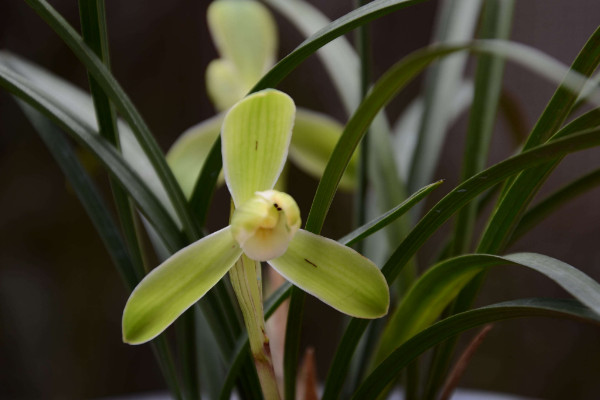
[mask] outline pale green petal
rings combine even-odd
[[[189,198],[192,192],[197,178],[213,144],[219,135],[223,119],[225,114],[219,114],[211,118],[191,127],[184,132],[173,145],[166,155],[167,161],[172,170],[186,197]]]
[[[248,90],[249,90],[273,64],[275,60],[277,45],[277,28],[272,16],[266,7],[257,1],[243,0],[221,0],[212,2],[207,11],[208,25],[215,44],[222,58],[231,61],[240,75]]]
[[[379,318],[387,313],[389,305],[389,290],[385,278],[375,264],[355,251],[332,240],[311,233],[304,230],[299,230],[290,244],[286,253],[281,257],[268,261],[270,265],[296,286],[313,295],[332,307],[351,316],[361,318]]]
[[[167,328],[172,322],[197,301],[223,277],[239,257],[242,252],[232,236],[230,226],[204,238],[186,247],[175,254],[155,269],[142,280],[132,293],[125,307],[123,318],[123,341],[132,344],[139,344],[151,340]]]
[[[245,98],[232,107],[226,116],[221,130],[222,142],[223,168],[226,182],[236,206],[240,205],[253,196],[256,191],[264,191],[272,188],[280,174],[286,159],[294,121],[295,107],[293,100],[283,92],[271,89],[267,89],[253,94]]]
[[[320,180],[330,156],[342,133],[344,128],[340,123],[330,117],[323,114],[308,110],[299,108],[297,112],[289,154],[289,158],[302,170]],[[356,173],[358,154],[356,152],[351,159],[340,183],[340,187],[344,189],[353,189],[356,184]]]
[[[214,105],[217,110],[223,111],[228,109],[245,96],[252,86],[244,83],[239,73],[231,61],[224,59],[212,60],[209,64],[206,71],[206,85],[208,94]]]

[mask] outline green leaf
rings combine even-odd
[[[196,180],[190,199],[190,206],[200,225],[204,227],[207,218],[212,197],[219,179],[223,160],[222,156],[220,134],[217,139],[210,148],[207,156],[203,163],[199,174]]]
[[[86,44],[92,48],[107,68],[110,68],[108,45],[105,4],[103,0],[79,0],[79,7],[82,35]],[[139,280],[144,274],[143,258],[138,238],[138,232],[136,228],[135,211],[125,191],[117,180],[111,177],[110,182],[114,201],[122,230],[131,255],[132,260]],[[99,134],[119,150],[120,146],[119,135],[115,110],[107,96],[92,76],[88,75],[90,90],[92,95]],[[167,378],[168,383],[175,391],[175,385]]]
[[[486,40],[463,46],[436,46],[416,52],[397,63],[376,83],[368,97],[364,100],[346,126],[345,130],[332,155],[316,193],[307,222],[306,229],[312,231],[320,230],[344,168],[369,124],[380,109],[423,68],[436,59],[463,49],[502,56],[533,70],[542,76],[558,82],[564,79],[564,84],[576,91],[586,80],[577,73],[571,72],[555,60],[532,48],[514,43],[495,40]],[[439,226],[436,221],[444,221],[473,198],[473,188],[483,184],[478,194],[504,179],[494,180],[486,173],[481,173],[459,186],[430,212],[424,218],[394,252],[383,269],[388,282],[392,282],[406,263],[423,243]],[[358,341],[367,325],[363,322],[354,320],[348,327],[346,340],[342,341],[330,371],[335,377],[328,377],[325,392],[326,398],[335,398],[339,395],[348,364]],[[534,159],[534,152],[522,158],[518,156],[496,165],[496,173],[511,175],[526,167],[516,167],[521,163],[532,165],[539,164],[539,160]],[[566,148],[540,146],[540,155],[548,151],[562,151]],[[599,102],[597,90],[588,99],[594,102]],[[513,172],[501,171],[510,165],[517,168]],[[455,203],[463,195],[465,202],[461,204]],[[592,147],[596,145],[589,142],[586,146]],[[590,135],[586,140],[594,141]],[[559,157],[554,152],[553,159]]]
[[[337,241],[346,245],[350,245],[371,235],[389,224],[404,214],[433,190],[443,183],[443,181],[438,181],[427,186],[419,190],[402,203],[377,218],[358,228]]]
[[[235,204],[239,206],[252,197],[256,191],[262,191],[271,189],[277,180],[283,168],[287,155],[294,122],[295,108],[293,100],[286,94],[272,89],[268,89],[251,95],[243,99],[230,109],[225,118],[221,132],[222,142],[223,168],[226,182]]]
[[[504,256],[498,256],[479,254],[461,256],[443,261],[429,269],[415,284],[404,298],[394,313],[382,338],[381,345],[376,360],[376,364],[390,354],[392,350],[434,322],[468,282],[476,275],[492,266],[503,265],[514,265],[527,267],[543,274],[557,283],[577,299],[600,315],[600,285],[579,270],[565,263],[547,256],[531,253],[518,253]]]
[[[544,220],[561,206],[583,194],[600,186],[600,168],[566,185],[550,195],[527,211],[523,216],[511,237],[511,243],[517,240],[531,229]]]
[[[289,159],[295,163],[299,168],[317,178],[321,177],[331,154],[343,130],[343,126],[333,119],[323,114],[304,109],[298,109],[294,126],[289,152]],[[356,180],[357,154],[354,154],[350,161],[345,173],[340,183],[340,187],[346,189],[351,189],[355,186]]]
[[[0,85],[35,108],[55,123],[79,143],[94,153],[107,169],[111,173],[119,180],[125,189],[138,205],[141,211],[149,220],[157,230],[172,252],[182,247],[183,239],[177,227],[162,205],[144,183],[116,151],[113,146],[100,136],[89,126],[81,121],[68,109],[63,108],[37,91],[26,79],[0,64]]]
[[[92,97],[74,85],[53,74],[45,69],[9,52],[0,51],[0,64],[26,78],[28,85],[71,116],[75,117],[83,123],[97,131],[98,127]],[[118,120],[118,128],[121,152],[126,162],[139,176],[158,199],[169,214],[179,225],[180,223],[172,204],[153,167],[130,128],[125,122]]]
[[[600,145],[600,129],[592,129],[561,139],[556,140],[510,158],[499,163],[479,173],[458,186],[436,204],[419,222],[393,253],[383,267],[382,271],[388,282],[393,282],[406,264],[422,246],[426,240],[458,210],[484,191],[494,186],[499,182],[527,168],[581,149]],[[351,321],[338,348],[327,379],[323,398],[330,399],[338,397],[351,358],[358,342],[367,325],[365,321],[356,319]]]
[[[461,180],[465,180],[485,168],[496,117],[501,90],[505,60],[501,58],[484,54],[479,56],[475,76],[475,90],[472,108],[470,112],[461,175]],[[486,2],[483,9],[481,31],[478,37],[507,39],[509,37],[514,5],[514,1],[495,0]],[[476,217],[477,205],[472,202],[458,214],[456,222],[453,242],[454,254],[461,254],[467,252],[470,246]]]
[[[319,236],[300,229],[290,244],[286,253],[281,257],[267,261],[270,265],[295,285],[318,298],[327,304],[343,313],[360,318],[378,318],[386,314],[389,306],[389,291],[384,278],[377,266],[355,251],[330,239]]]
[[[317,51],[317,55],[321,60],[338,93],[348,115],[354,111],[360,102],[359,67],[359,59],[351,44],[344,36],[341,36],[327,46]],[[303,0],[290,1],[286,0],[263,0],[284,16],[307,38],[328,25],[332,22],[318,8]]]
[[[145,122],[127,95],[107,68],[91,49],[86,46],[80,36],[56,10],[44,0],[26,0],[27,4],[31,6],[49,25],[85,66],[88,72],[96,81],[113,103],[122,116],[128,123],[165,189],[169,199],[172,203],[178,217],[189,240],[195,240],[201,236],[200,228],[192,215],[182,192],[165,160],[164,155]]]
[[[303,61],[326,44],[357,27],[388,14],[403,8],[425,1],[426,0],[375,0],[339,18],[316,32],[280,61],[255,85],[252,91],[257,91],[270,87],[274,87]]]
[[[333,152],[317,190],[307,222],[307,229],[319,231],[332,200],[338,183],[351,156],[372,120],[382,107],[401,89],[428,65],[437,59],[462,50],[470,50],[478,53],[493,54],[506,57],[554,81],[560,81],[565,77],[564,84],[575,90],[585,83],[586,79],[574,72],[570,72],[562,65],[553,59],[536,50],[526,46],[514,43],[497,40],[474,41],[471,45],[443,46],[435,46],[417,51],[396,63],[374,86],[370,93],[347,123],[341,138]],[[599,102],[597,90],[590,99],[595,102]],[[311,226],[316,221],[315,229]]]
[[[454,108],[453,101],[459,89],[467,59],[467,54],[458,54],[446,58],[432,66],[428,73],[424,93],[424,110],[420,124],[420,128],[407,182],[407,192],[413,192],[431,181],[451,119],[451,109]],[[436,31],[434,35],[434,41],[446,44],[455,44],[471,40],[479,16],[479,12],[482,4],[482,0],[449,0],[441,4]]]
[[[234,239],[228,226],[182,249],[148,274],[132,293],[125,307],[123,315],[123,341],[132,344],[139,344],[151,340],[167,328],[175,319],[196,302],[223,277],[240,256],[242,252]]]
[[[212,62],[207,70],[207,87],[209,94],[219,110],[225,110],[240,100],[275,62],[277,47],[277,35],[276,24],[266,7],[257,1],[220,0],[211,3],[207,12],[208,25],[212,36],[221,58]]]
[[[79,161],[73,149],[61,131],[37,111],[25,103],[19,102],[27,118],[31,121],[40,137],[44,142],[59,166],[61,170],[72,186],[78,198],[88,214],[121,276],[129,289],[133,289],[138,281],[132,262],[118,228],[113,219],[110,212],[89,176]]]
[[[561,161],[562,157],[524,171],[511,182],[510,187],[504,194],[488,222],[480,240],[477,251],[495,253],[505,248],[523,212],[548,176]],[[554,141],[558,138],[564,137],[588,128],[595,128],[600,126],[600,110],[595,109],[575,119],[552,136],[548,142]]]
[[[354,394],[353,399],[375,399],[392,381],[396,379],[401,370],[427,350],[460,333],[472,328],[492,322],[515,318],[532,317],[555,317],[572,319],[591,323],[595,325],[600,325],[600,319],[597,314],[577,302],[570,300],[542,299],[522,299],[492,305],[454,315],[433,325],[406,342],[397,349],[371,373]]]
[[[565,77],[547,105],[528,138],[523,148],[525,150],[544,142],[590,126],[587,118],[594,120],[598,117],[591,112],[570,123],[571,128],[563,130],[556,136],[558,130],[567,118],[575,103],[581,90],[586,86],[587,80],[580,80],[575,81],[569,78],[575,76],[572,71],[576,71],[578,76],[590,76],[600,63],[600,27],[591,36],[572,64],[570,74]],[[560,160],[539,167],[531,171],[526,171],[505,187],[500,200],[492,216],[489,220],[477,248],[479,252],[496,253],[505,246],[521,215],[547,177]],[[599,91],[595,90],[590,95],[591,97]]]
[[[420,123],[423,117],[425,104],[422,96],[415,99],[403,110],[392,129],[392,133],[394,137],[393,146],[394,153],[400,176],[405,180],[407,179],[414,152],[416,146]],[[473,81],[464,81],[458,90],[449,111],[450,113],[448,125],[452,126],[461,115],[471,106],[473,98]]]
[[[175,177],[180,185],[185,196],[189,199],[191,196],[198,177],[213,144],[219,135],[225,114],[219,114],[211,118],[191,127],[182,133],[167,153],[166,157]]]

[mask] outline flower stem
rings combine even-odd
[[[266,334],[263,310],[260,262],[252,260],[243,254],[230,271],[229,275],[243,315],[249,339],[250,346],[265,400],[276,400],[280,399],[270,351],[269,340]]]

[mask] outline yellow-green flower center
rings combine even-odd
[[[284,254],[290,242],[299,228],[301,221],[299,209],[294,199],[286,193],[271,190],[261,192],[256,192],[253,197],[248,200],[235,210],[231,220],[232,234],[247,256],[255,260],[264,261],[276,258]]]

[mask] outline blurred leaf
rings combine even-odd
[[[443,46],[434,46],[417,51],[401,60],[389,69],[379,80],[348,122],[340,140],[334,150],[318,187],[307,222],[307,230],[312,230],[312,221],[318,221],[316,226],[319,230],[330,205],[343,172],[351,156],[372,120],[382,107],[400,90],[428,65],[437,59],[462,50],[469,50],[479,53],[492,54],[505,57],[534,71],[543,76],[558,82],[564,78],[563,82],[566,86],[575,90],[585,82],[585,78],[574,72],[570,72],[562,65],[555,60],[532,48],[515,43],[497,40],[474,41],[471,45]],[[595,102],[600,102],[596,91],[590,99]]]
[[[506,90],[502,90],[499,103],[499,110],[507,123],[512,140],[512,143],[514,147],[520,146],[524,143],[530,130],[522,103],[520,103],[516,96],[512,93]]]
[[[423,117],[425,104],[422,95],[407,105],[398,118],[393,127],[392,132],[394,136],[393,145],[396,162],[398,166],[398,171],[403,180],[407,179],[415,149],[421,121]],[[448,126],[454,125],[457,119],[471,106],[473,99],[473,90],[474,86],[472,81],[463,81],[458,90],[454,99],[451,104]]]
[[[406,264],[422,246],[426,240],[438,230],[454,213],[481,193],[522,170],[544,162],[549,159],[556,159],[568,153],[587,148],[600,145],[600,128],[589,130],[550,142],[505,160],[485,170],[469,179],[458,186],[442,199],[422,218],[405,239],[395,250],[383,267],[382,271],[388,282],[393,282]],[[327,379],[323,398],[336,398],[340,391],[351,359],[360,338],[369,323],[359,319],[352,319],[348,326],[336,353]]]
[[[447,58],[432,66],[427,75],[424,93],[424,109],[419,128],[419,132],[407,183],[407,192],[413,192],[431,181],[437,164],[445,136],[448,130],[454,100],[459,88],[467,59],[467,54],[459,54]],[[479,16],[479,12],[482,4],[482,0],[449,0],[441,3],[433,41],[445,44],[454,44],[463,42],[471,39]]]
[[[395,11],[424,1],[426,0],[375,0],[363,6],[348,13],[320,29],[309,37],[290,53],[276,64],[254,87],[252,91],[256,91],[270,87],[274,87],[286,76],[292,71],[308,57],[326,44],[357,27]]]
[[[478,56],[477,67],[475,74],[475,90],[472,107],[470,112],[460,180],[465,180],[485,168],[488,156],[501,91],[503,74],[505,62],[503,58],[483,54]],[[488,0],[483,7],[481,29],[478,37],[486,39],[491,38],[507,39],[510,34],[514,4],[514,0]],[[461,254],[467,252],[471,244],[477,209],[477,204],[471,203],[459,212],[455,224],[453,239],[454,254]]]
[[[516,241],[539,223],[546,219],[546,218],[568,202],[577,198],[581,195],[600,186],[600,169],[598,169],[566,185],[550,195],[527,211],[523,216],[511,237],[511,242]]]
[[[177,227],[165,210],[162,205],[144,183],[116,151],[114,147],[104,139],[92,128],[79,120],[77,116],[73,115],[71,109],[66,109],[38,92],[26,79],[0,64],[0,85],[16,96],[32,106],[55,123],[79,143],[94,153],[112,175],[118,179],[129,194],[137,203],[142,213],[148,218],[172,251],[182,247],[183,239]]]
[[[524,299],[500,303],[457,314],[438,322],[412,338],[398,348],[370,374],[354,394],[353,399],[375,399],[389,383],[396,379],[401,370],[427,350],[460,333],[472,328],[492,322],[515,318],[544,316],[573,319],[594,324],[600,326],[600,319],[597,314],[575,301],[569,300],[543,299]]]
[[[600,63],[600,27],[591,36],[572,64],[570,72],[561,83],[549,102],[529,136],[523,148],[524,151],[550,139],[593,126],[583,118],[578,119],[578,123],[572,122],[569,129],[564,128],[558,136],[554,136],[567,118],[580,93],[581,89],[585,87],[587,80],[582,79],[572,80],[573,71],[585,77],[590,76]],[[496,208],[485,229],[477,248],[479,252],[496,253],[505,246],[521,215],[547,177],[560,160],[556,160],[544,166],[540,166],[533,170],[525,172],[506,185]],[[596,94],[598,90],[589,93],[591,97]]]
[[[58,128],[32,107],[18,100],[19,104],[52,154],[63,173],[72,186],[78,198],[86,211],[105,246],[114,264],[124,281],[126,287],[131,291],[142,278],[137,276],[125,245],[118,228],[115,224],[109,211],[104,203],[93,182],[77,159],[75,152]],[[154,341],[152,348],[160,368],[173,391],[173,395],[176,399],[180,398],[175,371],[170,349],[165,337],[161,336]]]
[[[337,241],[346,245],[350,245],[371,235],[381,229],[409,211],[412,207],[426,196],[434,189],[444,182],[442,181],[438,181],[427,186],[421,189],[412,195],[405,201],[377,218],[358,228]]]
[[[600,73],[596,73],[587,83],[582,90],[573,107],[575,109],[579,108],[582,105],[587,101],[587,96],[600,87]]]
[[[56,10],[44,0],[26,0],[27,4],[31,6],[48,24],[84,65],[89,73],[103,90],[129,125],[165,189],[176,213],[179,218],[189,241],[195,240],[201,236],[200,228],[192,215],[182,192],[165,160],[164,155],[151,133],[147,125],[127,95],[107,68],[91,49],[86,46],[80,36]]]
[[[600,315],[600,285],[581,271],[563,262],[547,256],[533,253],[519,253],[503,256],[497,256],[480,254],[466,255],[453,258],[441,262],[427,270],[418,280],[401,302],[391,318],[382,338],[380,347],[376,357],[376,365],[380,362],[399,346],[434,322],[468,282],[476,275],[492,266],[505,265],[514,265],[527,267],[543,274],[558,284],[578,300]]]
[[[338,38],[316,52],[317,55],[321,60],[338,93],[347,113],[351,114],[356,108],[360,102],[359,65],[358,56],[350,43],[343,35]],[[263,0],[284,16],[301,32],[304,37],[309,37],[325,27],[332,22],[318,8],[307,2],[302,0],[291,1],[287,0]]]
[[[69,82],[34,64],[20,57],[5,51],[0,51],[0,64],[5,66],[27,79],[30,86],[49,100],[64,110],[68,110],[71,114],[96,131],[98,126],[92,99],[89,95]],[[143,180],[176,222],[179,220],[165,190],[149,160],[128,125],[122,121],[118,121],[118,127],[121,150],[123,157],[129,165]]]
[[[478,246],[478,251],[488,250],[495,253],[505,248],[523,212],[545,180],[562,159],[562,157],[525,171],[516,177],[512,183],[510,188],[499,202],[483,233]],[[595,109],[575,119],[551,137],[548,143],[563,137],[566,137],[580,131],[600,126],[600,110]]]
[[[67,140],[56,126],[29,105],[19,102],[19,104],[54,158],[63,173],[73,188],[78,198],[86,211],[105,246],[112,260],[128,288],[132,290],[139,280],[136,274],[121,234],[99,192],[79,161],[73,149]]]

